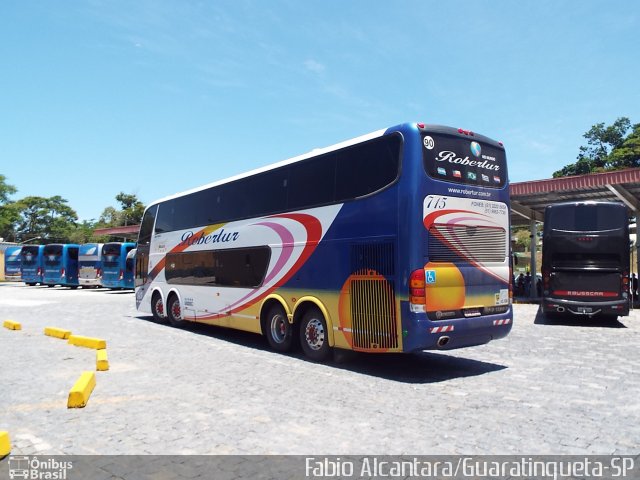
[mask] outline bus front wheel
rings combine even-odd
[[[293,326],[288,320],[287,315],[281,305],[275,305],[268,310],[266,325],[266,333],[269,344],[273,349],[279,352],[287,352],[291,350],[293,343]]]
[[[182,314],[179,298],[175,295],[174,295],[169,298],[167,306],[167,314],[170,324],[175,327],[183,327],[185,323],[183,319]]]
[[[301,321],[300,328],[300,342],[305,355],[314,361],[323,361],[327,359],[331,351],[329,343],[327,326],[325,318],[319,310],[315,307],[309,309],[304,315]]]

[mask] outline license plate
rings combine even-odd
[[[593,311],[594,310],[590,307],[578,307],[577,309],[579,313],[592,313]]]

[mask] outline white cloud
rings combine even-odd
[[[307,70],[318,74],[323,73],[326,69],[325,65],[314,60],[310,59],[304,62],[304,65]]]

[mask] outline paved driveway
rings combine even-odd
[[[414,355],[351,355],[326,365],[308,362],[302,354],[284,355],[271,352],[260,336],[205,326],[180,331],[136,314],[133,293],[0,284],[0,320],[11,319],[23,323],[21,332],[0,328],[0,430],[10,431],[14,454],[308,454],[320,455],[377,454],[637,454],[640,443],[640,316],[637,311],[615,323],[572,322],[545,324],[534,305],[514,305],[514,327],[508,338],[482,346],[441,353],[433,352]],[[110,371],[97,373],[97,385],[85,409],[66,409],[67,393],[83,370],[95,370],[95,352],[43,335],[44,326],[67,328],[75,334],[106,338]]]

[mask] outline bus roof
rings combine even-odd
[[[546,209],[552,209],[570,206],[587,205],[606,205],[616,207],[627,208],[623,203],[615,201],[609,201],[587,200],[580,200],[578,201],[569,201],[556,203],[547,205]]]

